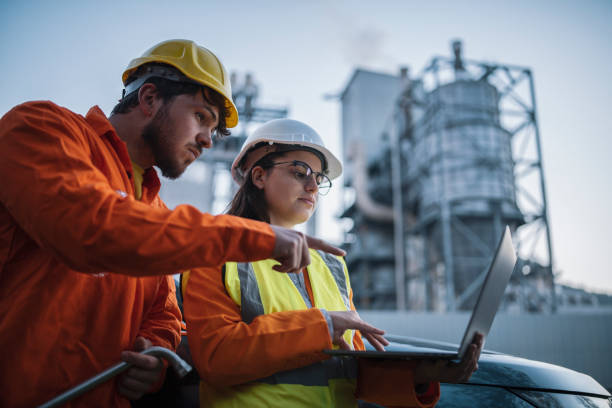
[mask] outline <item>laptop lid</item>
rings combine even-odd
[[[458,357],[462,358],[470,344],[477,331],[484,335],[483,346],[500,304],[502,300],[505,289],[514,269],[517,259],[514,247],[512,243],[510,230],[507,225],[502,236],[480,291],[478,298],[462,340],[458,353]]]
[[[393,350],[387,351],[329,350],[324,350],[326,354],[337,355],[366,357],[377,358],[432,358],[461,359],[467,350],[476,332],[482,333],[485,339],[489,332],[491,326],[500,304],[508,282],[516,264],[516,256],[512,241],[509,227],[506,225],[486,274],[475,305],[458,350],[444,350],[408,345],[396,345]]]

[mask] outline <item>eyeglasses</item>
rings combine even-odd
[[[275,162],[271,165],[274,166],[286,164],[289,164],[293,167],[292,172],[295,178],[303,184],[306,185],[311,175],[314,175],[314,179],[318,187],[318,191],[320,195],[326,195],[329,191],[332,185],[331,181],[325,174],[318,172],[313,171],[311,167],[308,164],[301,161],[293,160],[295,161]]]

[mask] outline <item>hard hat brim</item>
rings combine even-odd
[[[239,118],[237,109],[232,100],[231,84],[224,66],[213,52],[189,40],[177,40],[165,41],[154,46],[145,52],[143,56],[133,59],[128,65],[122,76],[124,85],[129,77],[142,65],[150,63],[161,63],[170,65],[177,69],[188,78],[215,91],[223,96],[228,114],[226,118],[226,128],[233,128],[238,124]],[[164,51],[159,52],[160,46]]]
[[[234,161],[231,169],[232,177],[238,184],[242,184],[246,175],[252,169],[250,168],[240,169],[239,166],[245,156],[252,152],[253,147],[263,142],[267,142],[276,145],[287,145],[300,147],[301,146],[317,151],[324,157],[327,163],[327,170],[326,175],[332,180],[338,177],[342,174],[342,164],[328,149],[317,144],[304,141],[302,142],[284,142],[272,139],[261,138],[254,141],[248,145],[243,147],[241,151]],[[267,155],[265,154],[258,158],[255,162]]]

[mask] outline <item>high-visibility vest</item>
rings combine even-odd
[[[313,307],[334,311],[346,311],[351,309],[349,297],[350,286],[347,269],[342,259],[326,253],[310,250],[311,263],[307,268],[311,284],[314,301],[312,305],[303,282],[303,275],[280,273],[271,268],[277,262],[271,259],[250,263],[236,263],[230,262],[225,264],[225,286],[230,296],[240,308],[243,321],[250,323],[256,316],[282,311],[301,310]],[[202,382],[200,386],[200,405],[227,408],[244,407],[356,407],[355,390],[356,360],[333,357],[301,368],[276,373],[271,376],[232,387],[216,388]],[[352,344],[354,332],[347,330],[344,335],[346,342]]]

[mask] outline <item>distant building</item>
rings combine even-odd
[[[397,76],[357,69],[339,98],[342,104],[342,140],[344,144],[345,183],[351,199],[342,216],[353,219],[353,227],[346,235],[347,258],[358,307],[374,309],[445,310],[471,310],[504,225],[509,225],[519,250],[520,270],[532,270],[529,274],[515,272],[504,306],[532,312],[555,311],[556,299],[546,198],[532,77],[529,68],[462,60],[461,42],[453,42],[453,58],[435,57],[418,78],[411,78],[406,67]]]

